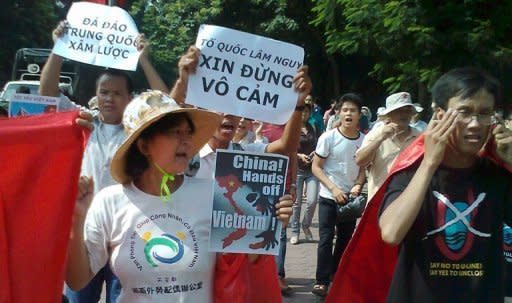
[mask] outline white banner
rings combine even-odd
[[[296,105],[298,94],[294,89],[293,80],[297,70],[303,65],[304,55],[304,50],[299,46],[239,31],[212,25],[201,25],[196,41],[196,45],[201,51],[199,63],[196,74],[190,76],[187,94],[187,103],[201,107],[239,116],[276,124],[283,124],[288,121]]]
[[[53,51],[56,54],[75,61],[102,66],[125,70],[136,70],[139,54],[137,51],[135,42],[139,33],[133,20],[127,12],[120,8],[85,2],[77,2],[72,4],[67,16],[67,20],[70,26],[67,30],[65,34],[56,41]]]

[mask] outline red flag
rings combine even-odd
[[[386,180],[369,202],[361,220],[343,255],[325,303],[361,303],[365,302],[384,303],[386,299],[398,256],[398,246],[394,247],[387,244],[382,240],[380,230],[378,226],[378,212],[384,195],[392,176],[421,160],[424,153],[424,136],[421,135],[399,155],[389,172]],[[496,163],[510,170],[499,158],[495,151],[495,144],[493,140],[489,140],[481,156],[489,158]]]
[[[0,182],[0,265],[0,302],[7,303],[47,302],[51,303],[60,302],[64,278],[65,260],[73,210],[77,192],[77,186],[84,146],[84,133],[82,128],[76,125],[74,121],[78,112],[65,112],[4,120],[0,120],[0,153],[1,157]]]

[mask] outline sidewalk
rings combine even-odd
[[[295,245],[292,245],[287,242],[287,252],[285,262],[286,279],[293,291],[291,295],[283,298],[283,303],[316,303],[323,302],[323,299],[311,293],[312,288],[315,281],[318,238],[318,210],[316,210],[311,229],[314,238],[314,242],[305,242],[303,233],[301,231],[299,244]],[[289,228],[288,230],[288,238],[291,236]],[[306,205],[304,203],[301,209],[305,209]]]

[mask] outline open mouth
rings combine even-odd
[[[345,117],[344,121],[347,122],[351,122],[354,120],[350,117]]]
[[[221,129],[224,131],[231,131],[231,132],[235,130],[235,128],[233,124],[228,122],[224,123],[221,124]]]
[[[464,138],[465,141],[472,143],[476,143],[480,142],[482,137],[479,135],[465,135]]]

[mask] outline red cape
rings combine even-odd
[[[76,125],[77,112],[66,112],[19,118],[0,120],[0,253],[0,303],[23,303],[34,302],[51,303],[60,302],[64,278],[65,262],[73,209],[76,198],[78,179],[84,147],[85,136],[82,128]]]
[[[326,299],[326,303],[385,303],[388,291],[392,278],[398,255],[398,246],[394,247],[387,244],[382,240],[380,230],[378,226],[378,213],[382,200],[392,176],[418,162],[423,158],[424,150],[424,135],[419,137],[398,156],[383,184],[369,202],[354,234],[345,251],[335,276],[332,286]],[[499,165],[511,170],[497,155],[494,140],[489,140],[481,156],[487,157]]]

